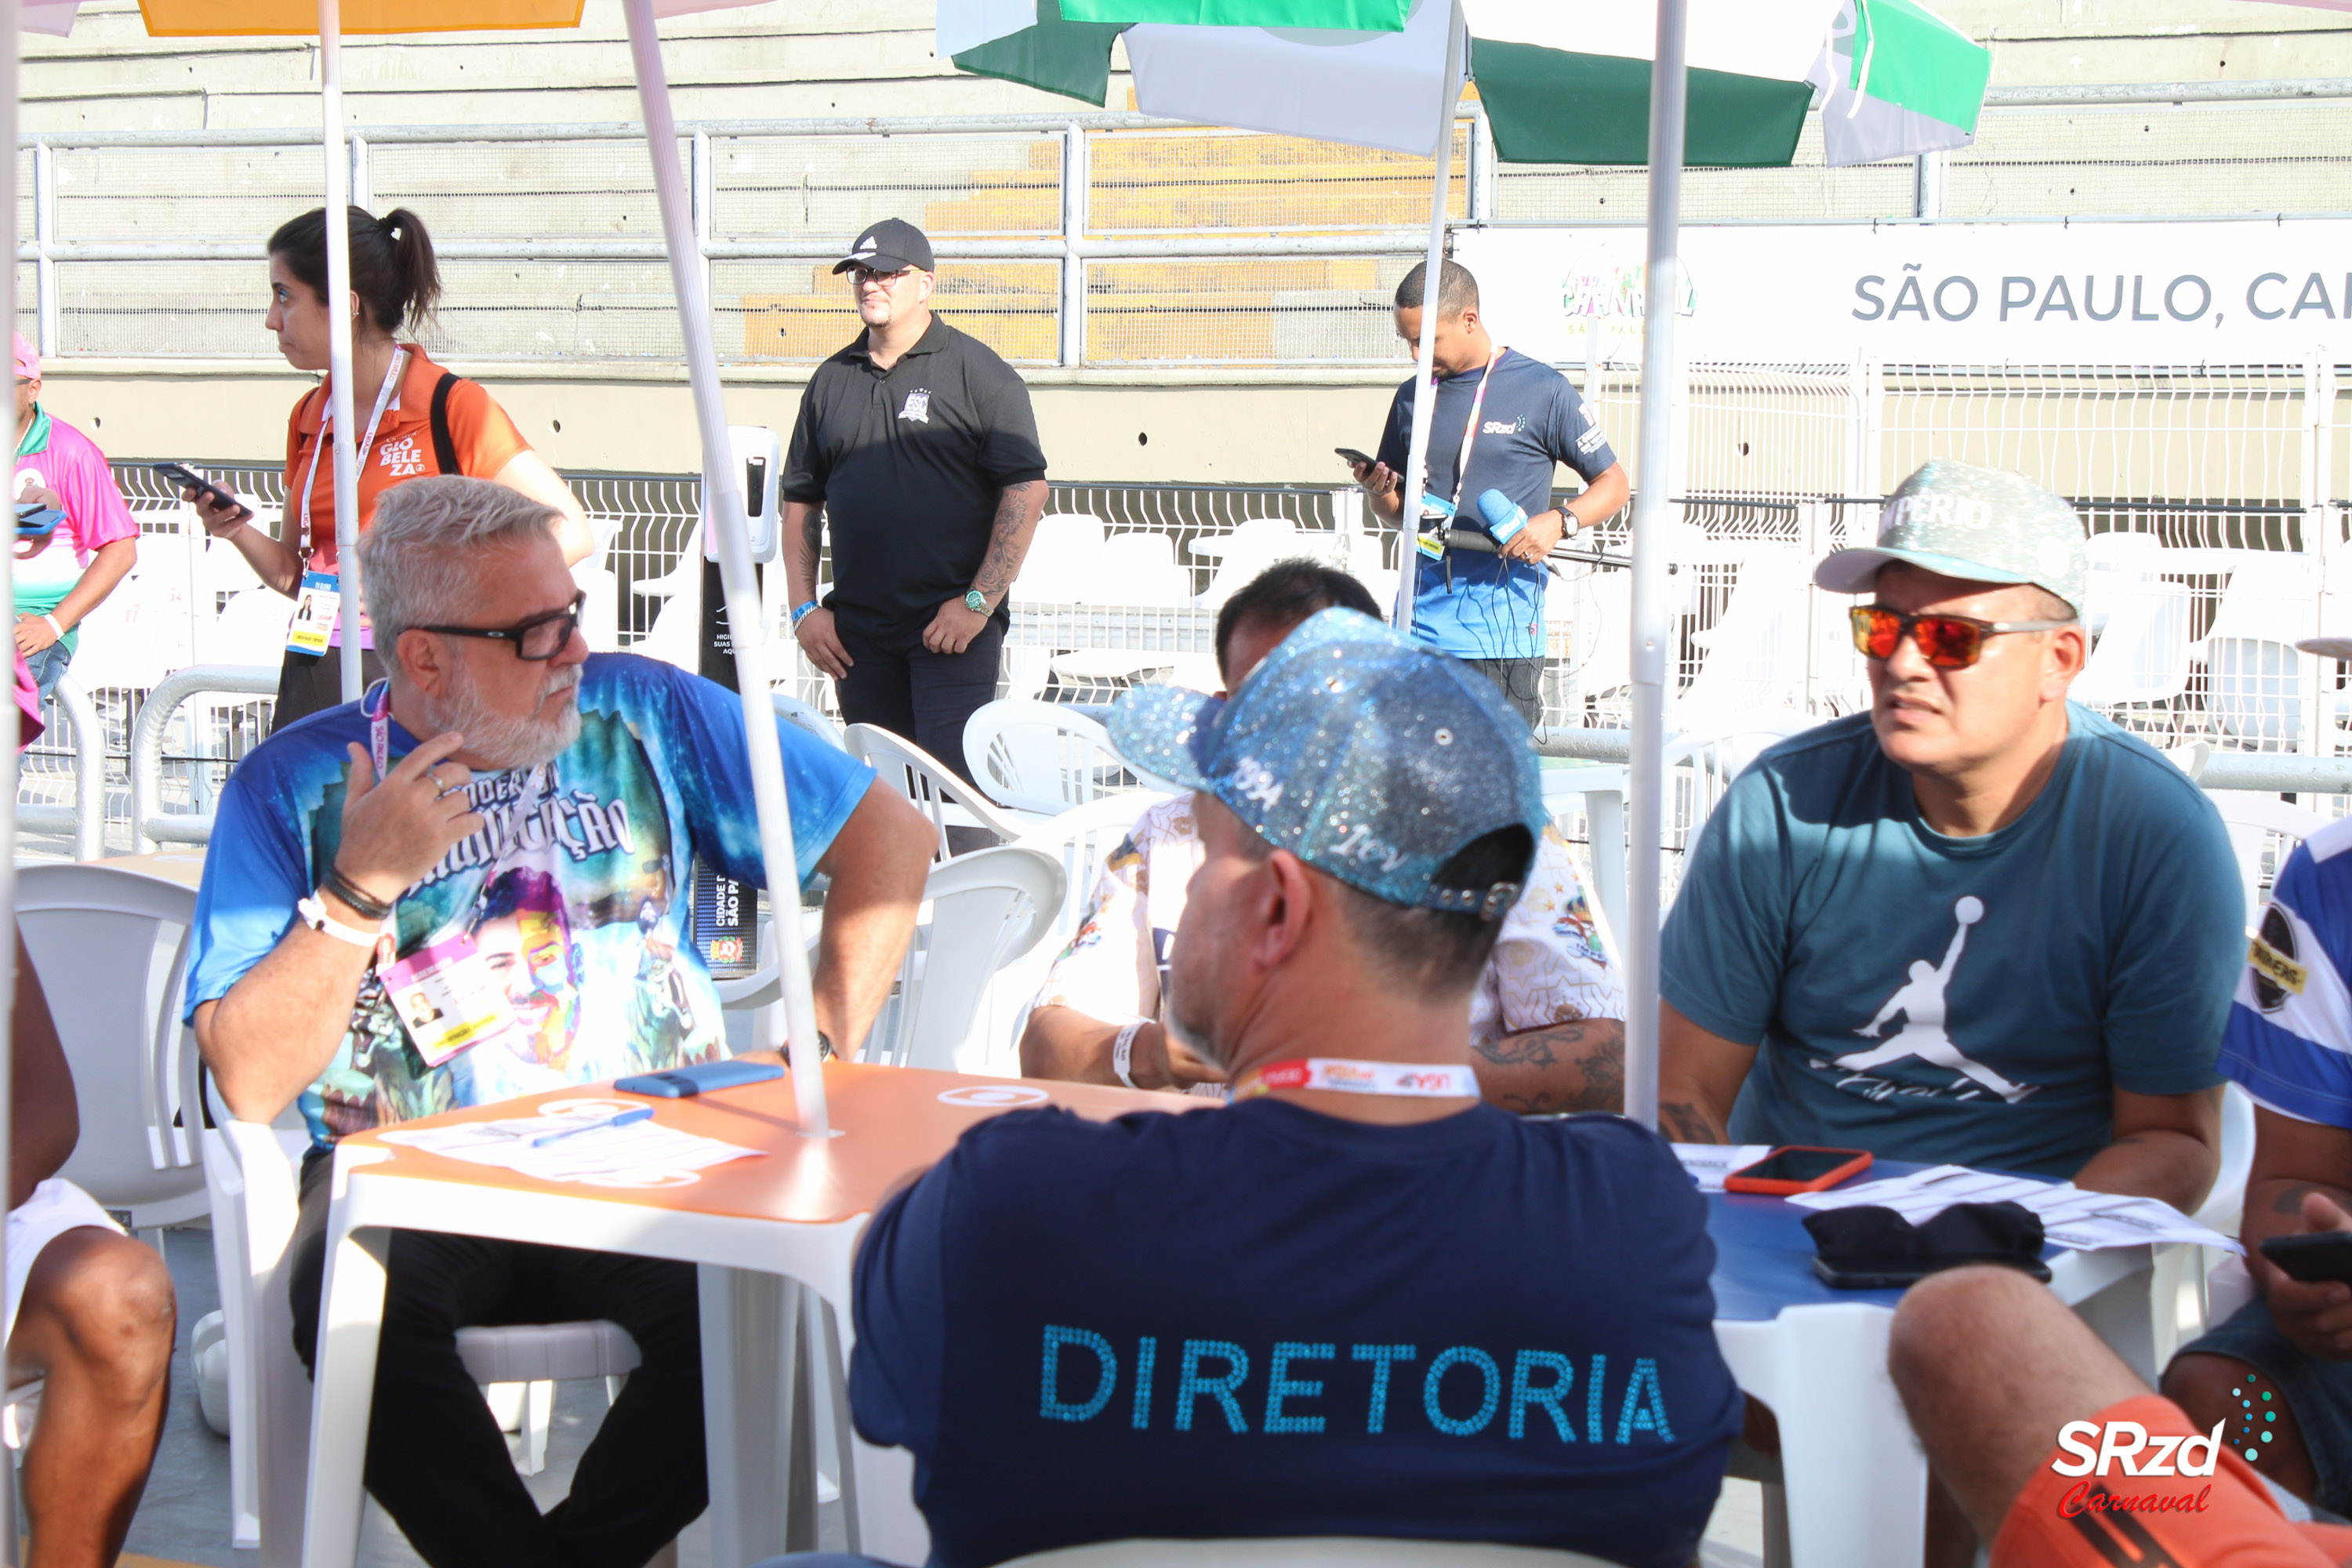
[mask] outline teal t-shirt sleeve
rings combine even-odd
[[[1679,1012],[1707,1032],[1740,1045],[1761,1046],[1778,1003],[1781,976],[1787,965],[1788,848],[1775,805],[1776,779],[1760,764],[1737,778],[1698,835],[1661,938],[1661,995]]]
[[[2111,977],[2105,1028],[2110,1076],[2116,1087],[2136,1094],[2164,1095],[2195,1092],[2221,1081],[2216,1060],[2245,952],[2243,886],[2224,830],[2211,805],[2192,789],[2174,820],[2161,827],[2152,823],[2135,841],[2141,873],[2121,880],[2123,904],[2112,941]]]
[[[679,729],[663,742],[679,747],[672,773],[684,798],[697,855],[719,872],[747,885],[766,886],[740,698],[715,683],[679,670],[670,676]],[[779,719],[777,724],[793,829],[796,875],[804,884],[875,778],[871,767]]]
[[[270,773],[253,777],[247,768],[232,774],[220,795],[200,887],[193,931],[184,1016],[191,1024],[197,1005],[221,998],[282,939],[296,919],[296,903],[312,890],[310,875],[293,829],[294,814],[268,798]]]

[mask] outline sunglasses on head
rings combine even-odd
[[[1878,605],[1856,605],[1849,612],[1856,650],[1874,659],[1891,658],[1902,638],[1908,634],[1930,666],[1943,670],[1969,668],[1980,658],[1987,637],[2013,633],[2053,630],[2076,624],[2074,619],[1992,622],[1946,614],[1907,615]]]

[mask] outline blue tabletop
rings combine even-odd
[[[1819,1304],[1874,1304],[1891,1309],[1901,1300],[1901,1289],[1838,1289],[1824,1284],[1813,1271],[1814,1242],[1802,1223],[1809,1211],[1780,1198],[1744,1194],[1706,1194],[1709,1209],[1708,1230],[1718,1253],[1712,1280],[1717,1321],[1768,1321],[1786,1308]],[[1918,1163],[1876,1160],[1869,1170],[1841,1186],[1912,1173],[1929,1167]],[[2063,1249],[2053,1247],[2044,1249],[2045,1261]]]

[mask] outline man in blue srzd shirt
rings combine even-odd
[[[1498,686],[1530,726],[1541,722],[1541,678],[1548,662],[1544,615],[1548,554],[1568,532],[1599,524],[1626,504],[1629,484],[1593,414],[1565,377],[1543,363],[1495,343],[1480,315],[1477,285],[1467,268],[1449,260],[1442,268],[1433,347],[1436,390],[1428,458],[1427,493],[1455,507],[1453,528],[1492,534],[1478,500],[1494,489],[1528,514],[1527,523],[1492,552],[1459,548],[1417,553],[1412,632],[1419,641],[1475,665]],[[1409,378],[1395,395],[1374,465],[1352,468],[1379,517],[1393,525],[1404,515],[1401,474],[1408,465],[1416,384]],[[1424,263],[1408,272],[1395,294],[1397,331],[1408,345],[1419,344]],[[1587,487],[1563,509],[1550,506],[1556,466],[1571,467]],[[1422,531],[1438,541],[1446,526],[1416,510]]]
[[[1203,851],[1173,951],[1169,1026],[1234,1082],[1231,1107],[1093,1121],[1059,1110],[1017,1111],[987,1121],[875,1219],[857,1258],[851,1405],[868,1441],[911,1448],[935,1565],[969,1568],[1077,1543],[1117,1539],[1332,1535],[1509,1542],[1582,1551],[1635,1568],[1687,1565],[1717,1492],[1742,1402],[1715,1344],[1705,1201],[1656,1136],[1614,1115],[1528,1121],[1479,1102],[1468,1061],[1468,1000],[1546,822],[1527,731],[1485,679],[1351,611],[1326,610],[1295,630],[1226,704],[1161,686],[1132,693],[1113,714],[1112,733],[1129,762],[1192,786]]]
[[[697,858],[748,885],[764,884],[740,701],[709,682],[643,658],[588,655],[577,629],[580,598],[550,529],[557,514],[499,483],[435,477],[388,492],[360,547],[377,643],[394,671],[387,688],[285,727],[241,763],[222,795],[195,919],[187,1008],[206,1063],[231,1112],[264,1123],[298,1101],[313,1134],[289,1268],[298,1351],[308,1360],[317,1330],[333,1142],[346,1134],[444,1110],[725,1055],[719,996],[688,935],[687,870]],[[702,1510],[706,1492],[696,1278],[689,1265],[464,1237],[394,1232],[364,1480],[428,1563],[637,1568]],[[930,826],[866,766],[781,724],[798,873],[834,877],[814,981],[817,1024],[845,1045],[863,1039],[907,944],[930,855]],[[627,1330],[643,1359],[579,1466],[572,1496],[541,1514],[455,1344],[462,1326],[602,1320]]]

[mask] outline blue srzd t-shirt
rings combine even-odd
[[[1638,1568],[1687,1565],[1715,1501],[1743,1405],[1715,1342],[1705,1201],[1655,1136],[1615,1116],[1527,1122],[1487,1106],[1421,1125],[1377,1128],[1258,1100],[1182,1114],[1139,1113],[1099,1124],[1060,1110],[1015,1111],[982,1123],[875,1220],[857,1256],[850,1396],[857,1428],[871,1442],[911,1449],[935,1565],[969,1568],[1068,1545],[1114,1539],[1352,1535],[1507,1542],[1582,1551]]]
[[[2111,1140],[2114,1089],[2164,1096],[2207,1089],[2244,946],[2242,894],[2231,848],[2213,805],[2173,763],[2086,709],[2069,705],[2069,734],[2050,780],[2018,821],[1983,837],[1946,837],[1920,818],[1910,776],[1884,756],[1866,713],[1832,722],[1770,748],[1732,784],[1695,846],[1662,941],[1662,995],[1696,1025],[1729,1041],[1760,1046],[1728,1128],[1733,1141],[1853,1147],[1903,1160],[1958,1163],[2066,1178]]]
[[[349,1030],[324,1073],[299,1100],[316,1142],[445,1110],[723,1056],[719,998],[688,936],[688,869],[696,858],[751,886],[765,886],[740,699],[713,683],[648,658],[592,656],[581,668],[579,739],[548,767],[475,774],[467,794],[488,821],[400,898],[397,913],[400,956],[458,938],[469,942],[508,1006],[506,1028],[428,1068],[374,970],[362,980]],[[283,938],[296,918],[295,903],[318,887],[339,847],[351,742],[367,748],[370,726],[357,702],[312,715],[276,734],[240,763],[222,794],[198,901],[186,1011],[222,996]],[[873,781],[869,767],[780,721],[798,872],[804,880]],[[389,754],[395,762],[416,743],[396,721],[389,725]]]
[[[2328,824],[2296,847],[2279,872],[2242,969],[2220,1056],[2221,1070],[2245,1089],[2257,1102],[2287,1117],[2333,1127],[2352,1129],[2352,819]]]
[[[1556,370],[1508,349],[1492,368],[1493,383],[1480,409],[1466,482],[1455,486],[1465,426],[1479,386],[1489,374],[1484,367],[1438,381],[1431,437],[1427,489],[1442,499],[1458,500],[1459,527],[1485,530],[1476,502],[1486,489],[1500,489],[1531,516],[1550,510],[1556,463],[1566,463],[1589,484],[1619,460],[1573,385]],[[1547,569],[1481,552],[1453,551],[1443,563],[1414,553],[1418,565],[1413,631],[1414,637],[1457,658],[1533,658],[1545,653],[1543,613]],[[1393,471],[1402,473],[1408,462],[1415,384],[1410,379],[1396,393],[1377,457]],[[1416,498],[1409,498],[1404,517],[1409,524],[1420,515]]]

